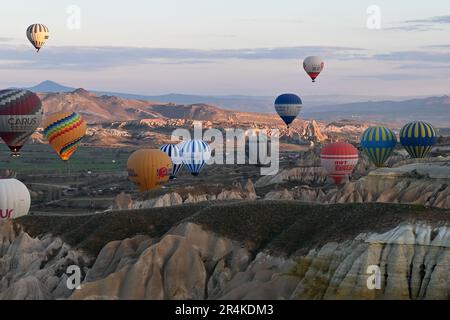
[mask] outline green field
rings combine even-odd
[[[25,145],[21,152],[21,156],[17,158],[11,158],[9,150],[3,143],[0,147],[0,169],[8,169],[16,171],[19,174],[66,174],[70,168],[70,172],[85,172],[90,171],[93,173],[126,171],[126,166],[127,160],[132,151],[131,149],[108,148],[84,146],[81,146],[72,157],[68,163],[63,162],[53,149],[48,145],[33,144]]]

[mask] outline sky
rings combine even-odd
[[[0,87],[31,86],[45,80],[52,80],[69,86],[90,89],[151,95],[173,93],[212,95],[238,94],[271,96],[284,92],[293,92],[303,95],[360,95],[373,97],[436,95],[450,94],[450,5],[447,0],[410,1],[352,0],[335,1],[267,0],[130,0],[126,1],[108,0],[42,0],[38,1],[17,0],[2,4],[2,19],[0,23]],[[51,31],[50,39],[38,55],[25,37],[25,30],[31,23],[44,23]],[[308,55],[319,55],[325,62],[325,69],[314,85],[302,70],[302,60]]]

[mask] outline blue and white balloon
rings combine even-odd
[[[206,164],[206,162],[210,159],[211,155],[211,150],[209,144],[201,140],[196,139],[194,140],[189,140],[183,143],[181,149],[181,153],[182,161],[192,175],[198,176],[201,171]]]
[[[177,145],[173,144],[165,144],[159,149],[168,155],[171,159],[173,164],[172,172],[170,174],[170,178],[171,180],[176,179],[176,177],[183,166],[183,164],[181,156],[181,151],[179,147]]]
[[[302,106],[302,101],[300,97],[294,94],[286,93],[288,94],[283,94],[278,97],[275,101],[275,108],[278,114],[288,127],[295,119],[299,114],[301,110]]]

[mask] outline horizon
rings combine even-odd
[[[133,0],[135,10],[126,10],[117,2],[65,1],[56,4],[47,0],[35,5],[19,0],[5,8],[4,30],[0,35],[0,68],[4,76],[0,82],[2,88],[15,85],[32,86],[44,78],[89,89],[143,95],[163,95],[171,93],[216,96],[220,95],[274,96],[282,92],[293,92],[306,96],[330,95],[383,96],[402,97],[444,95],[449,93],[446,81],[450,74],[450,45],[447,36],[450,26],[450,13],[444,0],[435,0],[432,6],[423,2],[393,3],[379,0],[374,10],[371,2],[351,0],[338,5],[329,0],[322,4],[300,3],[290,0],[275,3],[268,1],[256,1],[217,3],[199,0],[186,3],[179,0],[149,2]],[[46,23],[50,30],[50,39],[39,54],[34,53],[25,36],[25,30],[28,25],[37,22]],[[316,84],[312,84],[301,67],[301,60],[309,55],[320,55],[325,61],[325,67]],[[46,12],[45,20],[40,12]],[[175,5],[179,10],[170,10]],[[103,13],[107,6],[108,14]]]
[[[79,89],[83,89],[91,93],[104,94],[109,94],[113,95],[117,94],[122,95],[149,97],[179,96],[188,96],[206,98],[237,98],[239,97],[260,99],[275,98],[275,96],[263,95],[249,95],[235,94],[231,93],[218,95],[212,95],[197,93],[173,92],[169,92],[157,94],[145,93],[136,93],[124,91],[122,92],[113,92],[106,89],[86,87],[63,83],[46,79],[28,87],[23,85],[17,85],[9,87],[10,88],[32,89],[44,85],[53,85],[66,88],[75,91]],[[379,98],[379,100],[374,100],[374,102],[380,102],[391,98],[397,101],[404,101],[408,100],[432,98],[450,97],[450,93],[441,93],[443,94],[427,95],[397,96],[370,96],[346,94],[311,95],[305,97],[312,97],[316,98],[321,97],[332,97],[339,96],[352,98],[356,98],[355,103],[363,101],[364,99]],[[50,93],[54,91],[35,91],[38,93]],[[367,100],[368,103],[372,100]],[[346,103],[352,103],[351,101]]]

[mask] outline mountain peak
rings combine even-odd
[[[40,93],[51,93],[66,92],[70,92],[74,90],[74,88],[71,88],[60,84],[50,80],[45,80],[37,85],[28,89],[33,92]]]
[[[49,85],[57,86],[61,86],[61,85],[53,81],[49,80],[44,80],[46,81],[43,81],[36,86],[40,86]]]
[[[72,93],[82,95],[90,95],[92,94],[88,91],[82,88],[79,88],[73,91],[72,92]]]

